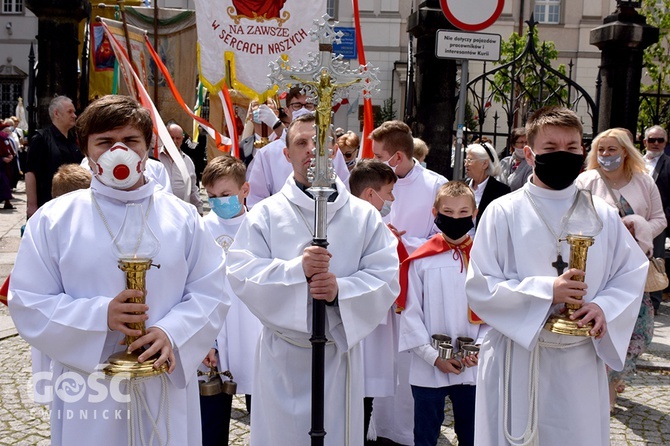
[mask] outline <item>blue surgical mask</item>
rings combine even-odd
[[[373,190],[373,191],[383,202],[382,208],[379,210],[381,217],[385,217],[389,214],[390,214],[393,202],[393,201],[389,200],[385,200],[381,198],[377,192]]]
[[[238,215],[242,210],[242,204],[240,203],[237,195],[226,197],[212,197],[208,199],[208,201],[213,212],[219,217],[223,219],[231,219]]]
[[[615,170],[622,164],[623,158],[621,154],[617,156],[602,156],[598,155],[597,159],[600,167],[604,170],[609,172]]]

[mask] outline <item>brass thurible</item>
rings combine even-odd
[[[565,311],[558,315],[552,315],[547,321],[544,328],[554,333],[566,335],[579,336],[591,336],[591,330],[595,327],[592,320],[580,327],[578,325],[578,320],[571,320],[570,316],[581,307],[581,305],[571,304],[565,304]],[[570,246],[570,254],[569,267],[581,270],[586,272],[586,265],[588,248],[594,243],[594,237],[590,236],[576,235],[567,235],[567,241]],[[571,280],[584,281],[584,276],[572,276]],[[581,297],[574,297],[581,300]]]
[[[168,367],[166,363],[157,368],[153,366],[159,355],[157,354],[141,363],[137,361],[142,352],[141,348],[131,352],[125,351],[116,353],[110,356],[108,360],[108,365],[102,370],[106,375],[111,376],[119,374],[125,374],[132,378],[136,378],[156,376],[168,371]],[[160,268],[160,265],[152,265],[152,259],[135,259],[131,260],[121,259],[118,263],[118,267],[126,274],[126,289],[133,289],[142,291],[142,296],[137,298],[128,299],[127,303],[137,303],[142,304],[146,303],[146,272],[153,266]],[[145,323],[143,321],[135,323],[127,323],[128,327],[134,330],[140,330],[143,337],[146,333]],[[125,336],[125,344],[128,346],[139,338],[134,336]]]
[[[199,392],[201,396],[213,396],[221,394],[230,395],[230,396],[235,395],[237,389],[237,385],[233,380],[233,376],[230,371],[218,372],[213,365],[208,372],[197,371],[197,376],[204,376],[208,377],[208,381],[199,381]],[[230,379],[223,381],[221,378],[222,374]]]

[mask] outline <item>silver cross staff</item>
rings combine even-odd
[[[347,98],[349,93],[362,91],[365,98],[369,98],[376,91],[379,81],[376,74],[378,68],[373,68],[368,64],[355,70],[350,69],[348,62],[343,61],[341,55],[335,56],[332,52],[334,43],[339,43],[343,34],[333,28],[338,22],[331,22],[331,17],[325,14],[320,18],[313,21],[317,29],[312,28],[309,32],[312,41],[319,40],[319,54],[310,53],[307,62],[300,60],[297,68],[290,67],[286,61],[281,58],[270,64],[272,70],[268,77],[272,83],[278,85],[280,89],[289,89],[295,84],[300,84],[302,90],[316,105],[316,125],[315,156],[307,176],[318,196],[320,188],[330,188],[335,176],[330,158],[332,151],[325,142],[332,142],[332,137],[328,136],[331,127],[332,107]],[[317,225],[314,233],[320,233]]]
[[[327,14],[313,21],[317,29],[312,28],[309,32],[312,41],[319,40],[319,55],[310,53],[307,62],[298,61],[298,68],[291,68],[285,60],[281,59],[270,63],[271,68],[270,81],[281,89],[289,89],[295,84],[300,84],[305,95],[316,103],[316,128],[314,158],[311,162],[307,178],[312,185],[308,190],[315,198],[315,219],[312,246],[327,247],[327,198],[336,191],[331,187],[335,180],[335,174],[330,157],[332,138],[329,134],[332,120],[332,107],[341,102],[350,92],[362,90],[364,97],[369,98],[379,83],[376,74],[376,70],[366,65],[354,70],[350,69],[348,62],[344,62],[341,55],[333,56],[333,42],[339,43],[343,34],[334,30],[335,22],[330,22],[330,18]],[[325,346],[327,339],[325,335],[325,319],[326,313],[325,300],[312,300],[312,335],[310,339],[312,346],[312,413],[310,434],[312,446],[323,446],[325,437],[324,420]]]

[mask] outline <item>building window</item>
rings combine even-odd
[[[558,24],[560,20],[560,0],[536,0],[534,12],[535,19],[540,23],[547,24]]]
[[[18,102],[18,98],[22,95],[23,81],[14,79],[0,79],[0,116],[7,117],[15,115],[15,110]]]
[[[336,0],[327,0],[327,7],[326,11],[329,16],[335,19],[337,19],[337,7]]]
[[[2,14],[23,14],[23,0],[2,0],[3,5]]]

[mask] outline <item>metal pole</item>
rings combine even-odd
[[[284,88],[298,84],[302,87],[305,95],[312,98],[316,105],[316,130],[313,166],[309,168],[308,179],[311,185],[308,190],[315,199],[315,216],[312,246],[327,247],[327,198],[336,191],[331,187],[336,177],[330,160],[332,139],[330,135],[333,105],[343,99],[349,91],[362,90],[364,97],[369,97],[379,83],[375,69],[369,66],[360,66],[358,70],[347,69],[338,63],[333,63],[333,41],[339,41],[342,34],[334,31],[334,25],[326,14],[321,19],[314,22],[318,29],[308,32],[319,40],[319,55],[311,54],[308,63],[299,62],[300,68],[289,68],[282,59],[271,63],[272,71],[269,77],[271,82]],[[323,446],[326,433],[324,427],[325,349],[327,339],[325,334],[326,302],[322,300],[316,300],[309,295],[312,306],[312,335],[310,339],[312,350],[312,364],[311,427],[309,432],[312,446]]]
[[[28,133],[27,137],[29,140],[37,129],[36,109],[37,110],[36,104],[35,81],[36,72],[35,61],[35,56],[33,43],[31,42],[29,54],[29,66],[28,89],[28,99],[26,102],[27,108]]]
[[[154,5],[153,30],[154,31],[153,46],[156,51],[158,51],[158,30],[159,20],[158,16],[159,12],[158,4],[158,0],[153,0]],[[154,79],[153,96],[153,101],[156,106],[158,106],[158,84],[160,74],[159,73],[158,67],[155,67]]]
[[[463,142],[463,133],[465,117],[465,113],[467,94],[468,72],[468,60],[464,58],[461,62],[461,75],[457,119],[457,137],[455,146],[453,180],[461,180],[463,177],[462,169],[463,163],[463,156],[462,152]]]
[[[126,49],[128,54],[128,58],[132,68],[138,72],[134,63],[133,60],[132,50],[130,40],[127,24],[125,11],[125,7],[122,0],[117,0],[122,20],[122,25],[126,42]],[[137,88],[135,88],[136,94],[139,94]],[[130,81],[135,83],[134,78]]]

